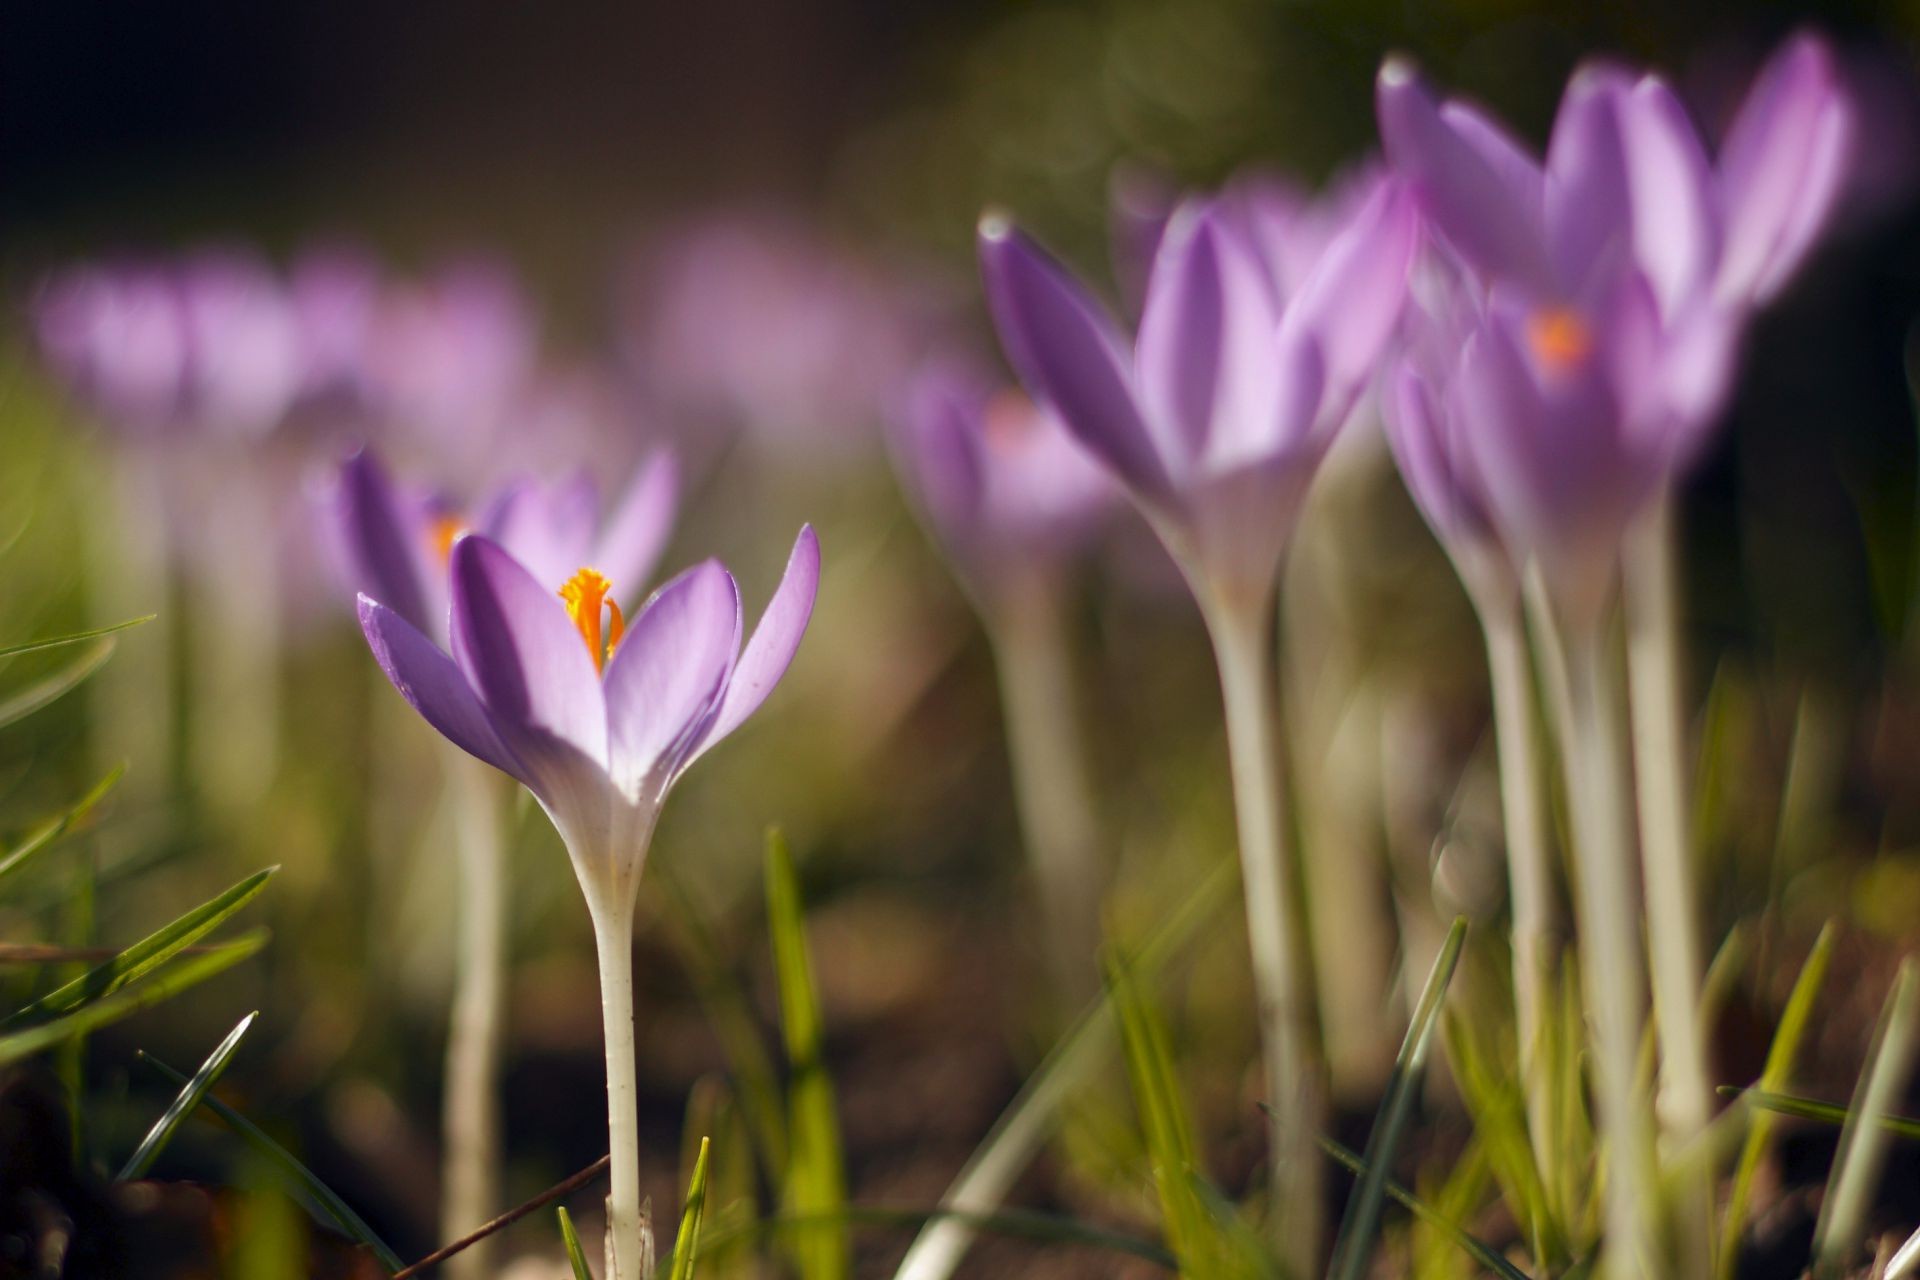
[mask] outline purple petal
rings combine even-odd
[[[1398,327],[1418,239],[1418,223],[1409,192],[1399,183],[1387,183],[1377,190],[1347,229],[1333,240],[1285,314],[1280,330],[1283,345],[1309,333],[1314,336],[1324,368],[1324,412],[1336,420],[1345,416]]]
[[[605,683],[613,778],[630,799],[660,793],[699,737],[725,688],[739,649],[742,625],[739,591],[731,576],[717,561],[708,561],[681,574],[661,589],[639,614],[608,667]]]
[[[1711,169],[1697,130],[1673,91],[1657,77],[1646,77],[1624,98],[1621,122],[1628,171],[1636,258],[1652,284],[1664,314],[1672,315],[1704,285],[1718,250],[1718,229],[1715,222]]]
[[[974,425],[985,411],[986,391],[979,378],[963,367],[944,362],[921,370],[913,379],[891,437],[896,463],[908,488],[942,537],[956,546],[969,542],[977,533],[985,499],[985,479]]]
[[[1207,205],[1188,205],[1177,215],[1161,242],[1142,317],[1136,355],[1138,389],[1152,421],[1178,428],[1180,454],[1193,459],[1208,452],[1210,441],[1232,432],[1259,430],[1274,414],[1275,371],[1270,348],[1280,319],[1273,283],[1256,251]]]
[[[432,617],[426,601],[433,595],[425,583],[424,546],[427,532],[418,513],[406,509],[386,472],[369,449],[359,450],[343,465],[339,479],[336,516],[340,542],[353,588],[391,609],[419,630],[433,635],[444,629],[444,619]]]
[[[1037,399],[1053,408],[1076,436],[1139,493],[1151,499],[1164,499],[1171,491],[1167,463],[1135,399],[1130,361],[1113,321],[1064,268],[1004,219],[991,215],[982,221],[978,245],[987,299],[1007,356]]]
[[[582,638],[554,589],[537,581],[496,542],[471,534],[454,543],[450,564],[452,587],[451,631],[453,657],[481,697],[497,729],[521,757],[537,767],[541,746],[560,743],[604,768],[607,757],[607,715],[598,672]]]
[[[659,448],[644,458],[600,537],[590,562],[608,578],[621,599],[640,599],[669,538],[678,513],[680,474],[677,458],[669,448]]]
[[[1443,109],[1409,62],[1392,58],[1382,66],[1377,85],[1377,111],[1384,148],[1392,167],[1411,184],[1417,203],[1449,244],[1480,271],[1546,286],[1551,276],[1543,238],[1540,204],[1532,197],[1537,185],[1525,179],[1518,147],[1507,143],[1499,130],[1479,114],[1454,106]]]
[[[1623,72],[1610,66],[1590,65],[1577,71],[1567,87],[1554,125],[1548,153],[1545,204],[1546,228],[1561,296],[1578,295],[1591,287],[1599,270],[1628,267],[1633,240],[1633,210],[1622,118],[1632,85]]]
[[[782,579],[733,670],[714,720],[687,758],[689,763],[728,735],[757,710],[783,676],[798,649],[812,611],[819,583],[820,555],[817,537],[809,524],[800,531]]]
[[[476,695],[457,665],[417,628],[396,611],[363,594],[358,597],[358,614],[362,630],[380,667],[397,690],[436,730],[466,752],[524,782],[530,775],[498,735]]]
[[[581,567],[592,567],[606,573],[604,567],[591,562],[600,507],[598,487],[591,473],[582,467],[557,483],[545,484],[524,480],[512,482],[482,506],[482,517],[475,529],[500,545],[539,581],[552,584],[556,589]],[[606,574],[617,588],[633,591],[633,584]]]
[[[1784,285],[1830,214],[1846,177],[1853,135],[1852,111],[1825,43],[1805,33],[1789,42],[1769,63],[1755,83],[1730,130],[1721,157],[1721,202],[1727,230],[1717,294],[1726,302],[1766,301]]]

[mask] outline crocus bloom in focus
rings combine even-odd
[[[1128,344],[1106,310],[1066,269],[998,214],[981,223],[980,251],[988,299],[1008,356],[1029,387],[1130,490],[1201,595],[1265,600],[1309,480],[1367,382],[1397,325],[1417,236],[1413,208],[1402,189],[1383,184],[1331,241],[1295,288],[1283,278],[1235,199],[1193,200],[1177,210],[1157,248],[1136,342]]]
[[[1391,61],[1381,70],[1378,106],[1387,153],[1442,240],[1472,275],[1466,306],[1476,310],[1445,388],[1428,384],[1416,398],[1454,418],[1450,430],[1492,516],[1517,552],[1538,559],[1548,580],[1575,611],[1590,611],[1604,594],[1620,536],[1641,506],[1696,455],[1729,392],[1737,343],[1751,310],[1776,294],[1808,251],[1844,182],[1851,118],[1828,51],[1816,38],[1791,40],[1763,72],[1732,126],[1716,168],[1680,102],[1662,80],[1596,64],[1575,74],[1561,105],[1543,168],[1492,119],[1463,103],[1439,101],[1405,62]]]
[[[818,542],[810,527],[802,529],[779,587],[743,650],[740,594],[732,576],[716,561],[706,561],[668,582],[630,621],[607,599],[612,587],[602,575],[584,567],[563,581],[541,580],[489,537],[463,535],[451,550],[450,655],[395,609],[363,593],[358,601],[362,629],[385,674],[413,707],[455,745],[522,782],[542,804],[566,843],[593,913],[629,911],[653,825],[669,789],[690,763],[744,722],[768,696],[796,652],[814,603],[819,567]]]
[[[939,539],[977,591],[990,591],[997,580],[1046,568],[1085,544],[1116,495],[1102,468],[1052,415],[1015,388],[997,387],[977,369],[951,360],[923,368],[914,378],[892,434],[897,465]]]
[[[647,583],[674,524],[678,498],[678,470],[672,455],[662,449],[642,462],[603,522],[600,490],[593,476],[584,470],[562,481],[546,483],[528,479],[509,482],[478,504],[470,524],[434,496],[396,484],[370,450],[362,449],[343,465],[333,503],[334,532],[351,586],[374,597],[428,635],[441,636],[447,616],[447,571],[453,540],[469,529],[500,545],[541,581],[563,582],[580,566],[589,566],[619,588],[618,598],[633,602]]]

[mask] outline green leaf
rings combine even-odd
[[[1847,1106],[1790,1094],[1745,1090],[1734,1087],[1722,1087],[1722,1095],[1743,1099],[1757,1109],[1843,1127],[1851,1113]],[[1920,1140],[1920,1119],[1891,1115],[1882,1115],[1877,1119],[1880,1127],[1899,1137]]]
[[[220,1119],[317,1206],[344,1233],[373,1252],[390,1273],[404,1269],[403,1261],[343,1200],[287,1150],[247,1118],[209,1093],[203,1096],[202,1105]],[[136,1055],[179,1086],[191,1083],[187,1077],[144,1050]]]
[[[0,700],[0,728],[9,725],[51,704],[79,685],[105,665],[114,651],[115,643],[110,639],[103,639],[91,646],[78,658],[53,672],[30,683]]]
[[[147,1134],[116,1176],[115,1181],[127,1181],[142,1178],[170,1140],[181,1121],[191,1112],[221,1075],[237,1050],[241,1041],[259,1015],[257,1010],[245,1016],[217,1046]]]
[[[566,1207],[562,1205],[556,1209],[559,1227],[567,1256],[575,1280],[594,1280],[578,1236]]]
[[[1330,1274],[1337,1280],[1363,1280],[1383,1207],[1388,1174],[1406,1130],[1448,989],[1458,962],[1468,926],[1465,917],[1455,919],[1427,980],[1396,1058],[1362,1158],[1367,1168],[1348,1207],[1335,1243]]]
[[[183,961],[138,987],[96,1000],[64,1016],[0,1037],[0,1066],[4,1066],[62,1044],[74,1036],[83,1035],[163,1001],[223,971],[258,951],[266,943],[266,931],[259,931]]]
[[[82,976],[39,999],[0,1022],[0,1028],[32,1023],[74,1012],[140,979],[213,930],[258,894],[279,868],[273,866],[251,875],[206,903],[201,904]]]
[[[709,1140],[702,1137],[692,1177],[689,1183],[679,1230],[674,1243],[670,1280],[693,1280],[703,1213],[706,1200]]]
[[[1786,1003],[1756,1087],[1758,1094],[1777,1094],[1790,1080],[1798,1053],[1830,964],[1836,936],[1836,925],[1830,920],[1817,936]],[[1759,1165],[1776,1126],[1774,1119],[1763,1110],[1753,1117],[1737,1161],[1722,1228],[1716,1269],[1721,1280],[1734,1280],[1740,1242]]]
[[[791,854],[783,835],[776,828],[768,833],[766,883],[768,916],[790,1075],[788,1090],[789,1155],[784,1200],[796,1214],[820,1216],[819,1226],[795,1234],[795,1262],[803,1280],[844,1280],[851,1268],[850,1240],[846,1231],[830,1219],[846,1202],[844,1166],[833,1086],[823,1058],[823,1025],[815,980],[806,943],[801,895]]]
[[[37,826],[16,846],[0,854],[0,880],[16,872],[84,821],[125,774],[125,764],[114,769],[69,808],[49,818]]]
[[[49,638],[21,642],[6,646],[0,646],[0,660],[28,653],[65,646],[112,635],[154,620],[158,615],[150,614],[95,629]]]
[[[1915,1023],[1920,1021],[1920,975],[1911,956],[1902,963],[1885,1005],[1864,1072],[1853,1096],[1814,1235],[1814,1275],[1837,1276],[1864,1233],[1866,1214],[1884,1162],[1888,1135],[1882,1122],[1907,1081],[1913,1059]]]
[[[1383,1183],[1386,1194],[1457,1245],[1478,1264],[1507,1280],[1530,1280],[1525,1274],[1506,1260],[1500,1252],[1467,1231],[1452,1219],[1439,1213],[1396,1182],[1384,1178]],[[1363,1179],[1369,1173],[1369,1166],[1360,1156],[1331,1139],[1322,1139],[1320,1146],[1336,1161]]]

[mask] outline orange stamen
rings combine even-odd
[[[1540,310],[1529,317],[1526,323],[1526,338],[1535,357],[1549,372],[1560,373],[1567,372],[1585,361],[1593,346],[1592,333],[1581,317],[1569,307],[1554,307]]]
[[[608,597],[612,586],[605,577],[593,569],[583,567],[559,589],[559,594],[593,658],[597,671],[602,670],[624,636],[624,618],[617,604]],[[603,637],[602,608],[608,613],[608,624]]]
[[[449,563],[453,544],[466,530],[465,524],[457,515],[444,514],[435,518],[431,527],[431,543],[439,564]]]

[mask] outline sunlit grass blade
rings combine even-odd
[[[1336,1280],[1362,1280],[1385,1200],[1385,1184],[1395,1155],[1404,1136],[1444,1003],[1466,935],[1467,923],[1463,916],[1454,921],[1426,982],[1393,1067],[1363,1155],[1367,1168],[1348,1207],[1334,1246],[1331,1276]]]
[[[1457,1222],[1433,1209],[1397,1182],[1388,1178],[1383,1180],[1385,1194],[1406,1208],[1418,1218],[1453,1242],[1479,1265],[1506,1280],[1531,1280],[1528,1276],[1512,1264],[1494,1247],[1470,1233]],[[1370,1168],[1359,1155],[1331,1139],[1322,1139],[1320,1146],[1336,1161],[1358,1176],[1365,1177]]]
[[[83,1035],[166,1000],[227,969],[257,952],[267,941],[266,931],[258,931],[215,949],[182,961],[140,986],[91,1002],[71,1013],[0,1038],[0,1067],[53,1048],[76,1036]]]
[[[1848,1111],[1827,1192],[1817,1222],[1814,1241],[1814,1275],[1837,1275],[1862,1237],[1867,1210],[1883,1165],[1889,1136],[1881,1121],[1906,1084],[1913,1060],[1915,1024],[1920,1020],[1920,975],[1911,956],[1902,963],[1875,1034],[1865,1070]]]
[[[245,1035],[258,1016],[258,1010],[245,1016],[216,1047],[146,1135],[116,1176],[116,1181],[128,1181],[143,1177],[170,1140],[181,1121],[189,1114],[223,1073]]]
[[[235,914],[258,894],[279,868],[273,866],[251,875],[209,901],[194,908],[102,964],[9,1016],[0,1027],[28,1024],[74,1012],[142,978]]]
[[[565,1206],[561,1205],[556,1210],[559,1228],[574,1280],[594,1280],[593,1276],[570,1216]]]
[[[1723,1094],[1745,1100],[1757,1109],[1842,1127],[1851,1115],[1848,1106],[1791,1094],[1766,1092],[1729,1087],[1722,1090]],[[1879,1126],[1888,1132],[1907,1139],[1920,1140],[1920,1119],[1891,1115],[1883,1115],[1878,1118]]]
[[[99,628],[53,637],[20,642],[0,647],[0,660],[28,653],[76,644],[121,632],[153,620],[157,615],[149,614]]]
[[[111,771],[70,807],[40,823],[17,845],[0,854],[0,881],[20,870],[32,860],[82,823],[124,776],[126,766],[122,765]]]
[[[1915,1274],[1916,1269],[1920,1269],[1920,1230],[1916,1230],[1899,1248],[1889,1260],[1882,1280],[1903,1280]]]
[[[707,1177],[710,1146],[708,1138],[702,1138],[692,1176],[689,1183],[680,1224],[672,1252],[670,1280],[692,1280],[697,1258],[699,1239],[707,1192]]]
[[[1765,1096],[1779,1092],[1790,1080],[1797,1055],[1830,964],[1836,935],[1835,924],[1830,921],[1822,929],[1811,949],[1787,1001],[1755,1090]],[[1723,1223],[1716,1268],[1721,1280],[1733,1280],[1741,1236],[1760,1164],[1777,1124],[1757,1103],[1735,1167]]]
[[[220,1119],[306,1196],[344,1233],[373,1252],[390,1273],[404,1269],[403,1261],[337,1194],[273,1138],[244,1116],[209,1093],[203,1096],[201,1105]],[[137,1056],[177,1085],[184,1086],[190,1083],[188,1077],[142,1050]]]
[[[795,1263],[803,1280],[842,1280],[850,1273],[851,1253],[848,1232],[830,1219],[846,1202],[844,1163],[833,1086],[824,1061],[824,1030],[817,989],[805,937],[804,916],[797,874],[784,836],[776,828],[767,834],[766,882],[768,917],[790,1074],[788,1090],[788,1159],[784,1201],[798,1215],[821,1215],[820,1226],[798,1233],[794,1240]]]
[[[950,1213],[933,1221],[912,1244],[896,1272],[896,1280],[946,1280],[956,1268],[972,1238],[965,1217],[994,1211],[1050,1132],[1056,1114],[1093,1068],[1103,1061],[1113,1033],[1114,1015],[1111,993],[1102,991],[1047,1054],[977,1148],[941,1201]],[[1239,882],[1232,863],[1222,863],[1159,925],[1140,947],[1134,963],[1137,973],[1152,977],[1230,902]]]
[[[1502,1194],[1526,1236],[1536,1262],[1548,1268],[1564,1262],[1569,1252],[1564,1228],[1549,1200],[1546,1173],[1538,1168],[1526,1125],[1524,1099],[1517,1080],[1498,1076],[1471,1029],[1463,1019],[1444,1014],[1442,1022],[1453,1075]],[[1560,1046],[1546,1057],[1559,1096],[1570,1090],[1558,1083],[1560,1073],[1578,1073],[1578,1052],[1565,1046],[1563,1032]],[[1562,1141],[1576,1128],[1570,1117],[1560,1120]],[[1560,1113],[1575,1105],[1562,1096],[1554,1109]]]
[[[0,727],[8,726],[46,707],[77,687],[106,664],[114,652],[115,642],[111,639],[103,639],[96,642],[75,660],[32,682],[0,699]]]
[[[1147,1002],[1125,957],[1110,951],[1106,967],[1120,1026],[1122,1047],[1162,1210],[1164,1234],[1184,1276],[1200,1278],[1211,1274],[1207,1215],[1191,1183],[1199,1171],[1186,1103],[1181,1099],[1164,1028],[1155,1010]]]

